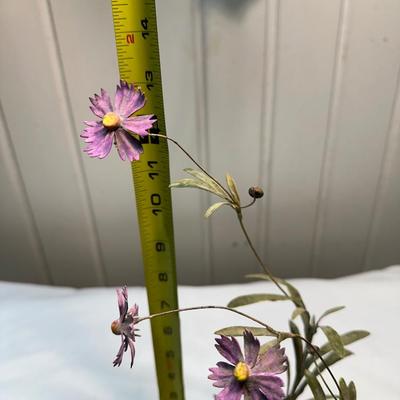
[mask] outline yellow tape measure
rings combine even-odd
[[[170,310],[178,307],[174,241],[171,204],[168,147],[165,140],[153,136],[142,139],[144,151],[139,161],[132,163],[132,169],[144,262],[146,283],[150,312],[155,313]],[[112,10],[119,68],[121,79],[141,87],[145,93],[147,101],[142,114],[156,114],[157,120],[152,133],[166,133],[165,125],[158,43],[155,0],[112,0]],[[184,399],[179,322],[178,314],[165,317],[157,318],[151,321],[153,342],[160,396],[160,400]]]

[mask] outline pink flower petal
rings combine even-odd
[[[216,339],[217,345],[215,345],[216,349],[218,350],[220,354],[233,364],[239,363],[238,362],[243,360],[243,355],[241,351],[240,347],[237,341],[234,337],[229,338],[226,336],[221,335],[221,339]]]
[[[87,126],[84,130],[80,136],[80,137],[84,138],[86,143],[90,143],[94,141],[99,139],[107,134],[107,131],[101,123],[97,121],[93,121],[91,125],[87,124]]]
[[[87,147],[83,150],[91,157],[96,157],[101,159],[105,157],[110,153],[112,146],[114,133],[108,131],[104,129],[99,129],[91,132],[85,132],[81,135],[88,135],[85,141],[88,143]]]
[[[115,96],[115,110],[122,118],[128,117],[135,112],[140,109],[145,105],[146,100],[144,94],[139,89],[135,89],[133,84],[128,84],[127,82],[120,80],[120,86],[117,85],[116,95]]]
[[[106,114],[109,112],[113,111],[111,100],[107,92],[103,89],[101,89],[101,94],[100,96],[96,94],[95,93],[94,98],[89,98],[89,99],[93,106],[90,107],[90,108],[94,114],[101,118]]]
[[[249,387],[258,387],[261,392],[265,395],[267,399],[272,400],[284,400],[285,395],[282,389],[283,385],[282,379],[277,376],[272,375],[268,376],[251,376],[249,379]]]
[[[135,138],[121,129],[118,129],[116,133],[116,143],[118,152],[120,157],[123,161],[127,159],[132,162],[139,159],[140,155],[143,151],[143,148],[140,142]]]
[[[128,344],[130,348],[131,356],[131,362],[130,367],[132,368],[134,362],[135,354],[135,348],[133,340],[132,340],[128,338],[127,341],[128,339]]]
[[[135,116],[125,119],[122,123],[122,127],[125,129],[141,136],[146,136],[148,135],[148,131],[153,125],[155,121],[154,116],[155,115],[145,115],[141,116]]]
[[[125,350],[125,340],[123,336],[121,334],[121,344],[118,352],[113,362],[113,367],[117,366],[119,367],[121,365],[123,357],[123,354]]]
[[[260,344],[259,342],[250,331],[246,330],[245,329],[244,336],[244,345],[245,361],[249,366],[251,368],[253,367],[257,360],[258,355],[260,348]]]
[[[230,386],[225,387],[225,389],[215,396],[216,400],[240,400],[243,393],[243,391],[242,387],[238,381],[234,380],[233,379],[229,385]]]
[[[128,293],[127,288],[128,287],[124,286],[122,288],[118,288],[116,289],[117,295],[118,304],[120,316],[120,322],[123,322],[123,320],[128,310]]]
[[[138,315],[139,308],[137,304],[134,304],[134,306],[130,308],[127,312],[134,320]]]
[[[208,368],[211,373],[208,377],[208,379],[215,380],[217,381],[213,383],[213,386],[222,388],[227,386],[234,377],[233,376],[234,366],[224,362],[218,362],[216,367],[212,368]]]
[[[266,352],[260,356],[252,370],[255,373],[266,373],[279,374],[284,372],[287,368],[286,361],[287,363],[287,358],[285,355],[285,349],[278,346],[274,346]]]

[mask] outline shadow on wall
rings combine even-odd
[[[228,16],[237,18],[241,17],[246,9],[250,7],[251,4],[260,0],[203,0],[206,7],[212,7],[220,9],[224,13]]]

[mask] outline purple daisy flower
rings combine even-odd
[[[139,329],[135,328],[135,324],[138,318],[138,305],[135,304],[134,306],[128,309],[128,293],[127,288],[125,285],[124,287],[116,289],[117,293],[119,311],[120,315],[119,319],[112,321],[111,328],[112,332],[117,335],[121,335],[121,345],[119,350],[113,363],[114,366],[120,366],[123,358],[123,353],[126,352],[129,346],[131,354],[131,369],[133,365],[135,354],[135,349],[134,344],[136,336],[140,336],[135,333]]]
[[[100,96],[95,94],[93,98],[89,98],[92,104],[91,111],[101,120],[91,121],[85,121],[86,127],[80,136],[85,139],[83,140],[88,144],[84,150],[91,157],[104,158],[109,154],[114,143],[122,160],[127,159],[131,161],[138,160],[143,150],[143,148],[139,140],[132,135],[136,134],[143,137],[148,135],[148,129],[150,129],[155,121],[154,115],[131,116],[145,105],[145,97],[140,89],[135,89],[133,85],[121,80],[119,87],[117,84],[114,107],[112,104],[110,97],[106,91],[102,89]]]
[[[283,385],[282,379],[275,375],[283,373],[286,369],[287,358],[284,353],[285,349],[280,349],[279,345],[275,346],[271,348],[263,354],[259,354],[260,344],[250,331],[245,330],[243,335],[244,337],[244,357],[238,342],[234,337],[223,336],[215,341],[218,343],[215,346],[221,355],[227,359],[230,363],[222,362],[218,362],[216,368],[210,368],[211,373],[208,378],[216,381],[212,385],[224,389],[214,398],[217,400],[240,400],[243,394],[253,400],[282,400],[285,396],[282,389]]]

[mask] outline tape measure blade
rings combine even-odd
[[[165,140],[154,137],[141,138],[144,151],[139,161],[132,163],[132,172],[134,184],[148,298],[150,312],[155,313],[178,308],[174,241],[171,196],[169,186],[170,181],[169,170],[168,146]],[[158,133],[166,133],[165,124],[160,63],[159,57],[155,0],[112,0],[112,8],[118,63],[121,79],[140,86],[146,96],[146,104],[140,113],[157,115],[157,122],[152,131]],[[160,400],[184,399],[182,371],[179,316],[175,314],[167,317],[155,318],[151,322],[155,359],[160,396]]]

